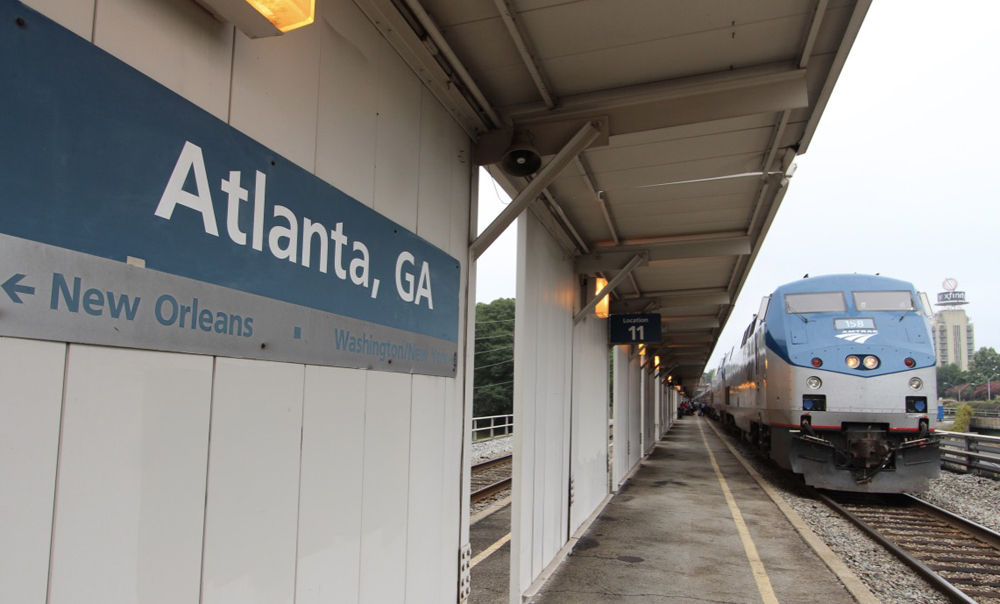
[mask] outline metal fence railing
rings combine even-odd
[[[969,433],[959,433],[937,430],[937,434],[941,435],[941,460],[942,468],[962,473],[969,473],[996,478],[1000,476],[1000,437],[988,436]]]
[[[1000,418],[1000,410],[991,410],[977,409],[975,412],[975,417],[996,418]],[[943,406],[943,415],[946,417],[954,417],[957,412],[957,406]]]
[[[473,442],[481,441],[508,435],[513,433],[513,414],[501,415],[473,418],[472,435]]]

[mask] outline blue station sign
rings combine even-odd
[[[614,344],[659,343],[662,336],[661,315],[653,313],[654,314],[618,314],[609,316],[609,343]]]
[[[5,335],[454,376],[457,348],[461,265],[455,258],[247,136],[110,55],[18,2],[0,0],[0,210],[0,335]]]

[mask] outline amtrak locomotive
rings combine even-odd
[[[833,275],[805,279],[781,286],[763,300],[759,311],[743,334],[742,344],[726,354],[713,379],[710,405],[722,423],[743,434],[782,467],[801,475],[808,485],[835,490],[883,493],[924,490],[940,470],[938,437],[934,434],[936,409],[936,360],[930,335],[930,306],[925,294],[918,294],[910,283],[879,276],[857,275]]]

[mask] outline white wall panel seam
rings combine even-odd
[[[471,475],[471,429],[473,410],[471,402],[473,381],[469,379],[469,368],[474,366],[474,350],[475,328],[469,328],[474,321],[477,274],[476,265],[469,250],[469,243],[476,234],[478,219],[478,189],[479,171],[469,159],[467,164],[469,188],[467,193],[468,221],[466,225],[466,237],[459,239],[462,253],[465,259],[463,269],[465,279],[464,288],[464,303],[461,311],[460,332],[465,343],[458,368],[462,377],[458,394],[462,408],[460,470],[460,505],[461,513],[459,535],[459,547],[469,540],[469,508]],[[465,467],[469,466],[468,477]],[[451,251],[457,255],[458,249]]]
[[[382,57],[384,50],[384,44],[380,43],[378,47],[375,65],[376,65],[377,76],[375,90],[375,109],[376,115],[372,137],[376,142],[376,146],[372,160],[376,164],[372,172],[372,194],[371,207],[375,209],[378,175],[378,168],[377,164],[378,158],[378,152],[377,145],[379,130],[381,123],[379,116],[382,90],[378,82],[382,74]]]
[[[90,37],[90,41],[92,44],[96,44],[97,13],[98,9],[99,0],[94,0],[94,9],[93,14],[92,27]]]
[[[362,468],[358,496],[362,499],[361,514],[359,518],[359,522],[363,522],[364,507],[364,502],[363,498],[365,490],[365,455],[364,436],[362,436],[362,441],[359,454],[360,458],[358,462]],[[360,429],[362,435],[367,434],[367,422],[368,414],[367,410],[369,403],[368,397],[369,393],[368,380],[366,375],[365,384],[365,411],[362,415],[362,424]],[[361,596],[363,573],[359,563],[359,568],[357,580],[357,592],[359,601]],[[363,543],[364,537],[362,524],[362,530],[361,537],[358,541],[358,559],[361,560],[363,548]]]
[[[202,539],[201,558],[199,582],[199,604],[203,601],[204,595],[205,554],[208,518],[207,519],[209,492],[209,483],[211,460],[211,442],[213,423],[212,419],[213,417],[215,397],[215,384],[218,360],[218,356],[213,356],[212,361],[212,366],[211,387],[209,391],[208,428],[207,433],[206,454],[205,489],[205,496],[202,508]]]
[[[238,32],[234,30],[230,52],[229,87],[227,108],[226,123],[231,126],[232,124],[233,94],[236,69],[236,47]]]
[[[418,189],[416,199],[415,217],[413,231],[419,235],[420,215],[421,203],[420,188],[423,166],[421,150],[425,135],[425,129],[427,126],[424,122],[423,110],[424,108],[424,95],[422,89],[419,98],[418,116],[420,116],[419,125],[417,132],[417,156],[416,158],[418,179],[416,184]],[[411,399],[411,413],[412,411],[412,397]],[[412,413],[411,415],[411,428],[412,426]]]
[[[70,345],[66,343],[63,366],[62,387],[62,396],[60,405],[59,424],[56,460],[56,467],[54,476],[52,520],[49,549],[48,578],[46,590],[46,604],[49,600],[52,586],[52,574],[54,551],[54,546],[56,538],[56,526],[57,510],[59,503],[59,486],[60,470],[62,463],[64,419],[68,388],[68,376],[70,352]]]
[[[319,28],[317,48],[318,48],[317,70],[316,77],[317,84],[316,89],[315,132],[314,139],[313,160],[311,171],[312,175],[318,175],[319,169],[320,138],[321,110],[320,105],[322,101],[323,53],[323,40],[324,28],[319,26],[323,22],[319,13],[321,10],[322,2],[318,2],[315,7],[316,13],[314,16],[314,26]],[[305,382],[302,387],[305,388]]]
[[[293,586],[293,604],[298,601],[299,574],[299,559],[302,507],[302,477],[304,438],[304,429],[306,413],[307,373],[307,367],[303,365],[302,378],[302,399],[300,403],[302,409],[301,414],[299,443],[300,445],[298,471],[298,481],[296,515],[295,534],[295,561],[293,577],[294,581]]]
[[[407,448],[407,455],[408,459],[407,472],[406,504],[405,508],[407,516],[407,525],[404,531],[404,536],[403,551],[408,553],[409,539],[409,517],[410,497],[413,486],[410,478],[413,473],[413,457],[412,453],[413,445],[413,410],[414,388],[413,376],[411,374],[410,379],[410,389],[409,404],[410,408],[409,419],[409,440]],[[407,589],[408,572],[407,574],[408,561],[405,561],[403,571],[403,593],[405,601]]]

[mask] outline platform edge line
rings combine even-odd
[[[745,459],[741,454],[722,437],[714,423],[708,422],[709,426],[720,440],[781,511],[807,544],[820,558],[823,562],[834,574],[859,604],[881,604],[881,600],[876,597],[853,571],[844,563],[842,559],[825,544],[809,527],[795,511],[763,478]]]

